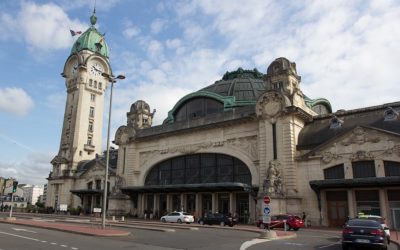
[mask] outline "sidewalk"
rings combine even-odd
[[[126,236],[130,234],[130,232],[108,228],[104,229],[101,228],[101,225],[95,224],[97,225],[90,226],[78,224],[73,224],[54,222],[48,222],[39,220],[17,219],[13,220],[1,218],[0,223],[7,223],[11,224],[28,226],[48,229],[61,231],[80,234],[95,236],[105,237]]]

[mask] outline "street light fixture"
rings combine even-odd
[[[108,125],[107,136],[106,160],[105,176],[104,187],[103,195],[102,220],[102,229],[105,229],[106,213],[107,198],[108,180],[109,159],[109,153],[110,133],[110,126],[111,118],[112,104],[113,86],[116,81],[125,79],[125,75],[119,75],[115,77],[106,73],[102,73],[102,76],[108,79],[108,80],[111,84],[110,98],[109,109]]]

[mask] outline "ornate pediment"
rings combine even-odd
[[[377,143],[382,139],[377,135],[371,132],[373,131],[368,131],[367,129],[358,126],[352,130],[350,135],[345,138],[341,143],[342,145],[347,146],[352,144],[356,144],[361,145],[367,142],[376,143]]]

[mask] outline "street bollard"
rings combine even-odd
[[[115,216],[112,216],[112,221],[115,221]]]
[[[121,221],[124,221],[124,216],[122,216],[121,219]]]
[[[284,231],[287,231],[287,224],[285,219],[284,222]]]

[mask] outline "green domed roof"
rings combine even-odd
[[[264,75],[256,69],[252,70],[245,70],[239,67],[238,70],[231,72],[226,72],[221,80],[217,81],[213,84],[202,89],[197,92],[209,92],[217,94],[224,97],[234,97],[234,104],[231,106],[242,106],[244,105],[255,104],[258,98],[262,93],[266,91],[266,83],[263,79]]]
[[[104,36],[105,35],[100,34],[96,28],[93,26],[96,24],[97,18],[94,13],[91,17],[90,19],[92,26],[87,29],[75,42],[71,50],[71,54],[77,53],[83,50],[89,50],[93,52],[98,53],[105,57],[109,58],[109,48],[105,41]]]

